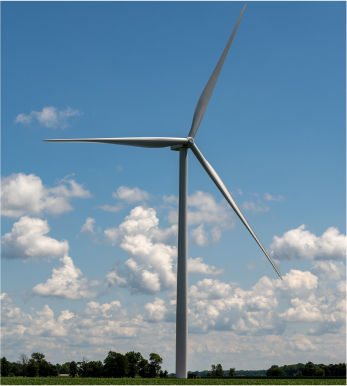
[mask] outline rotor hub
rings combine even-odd
[[[189,136],[187,138],[188,142],[188,146],[191,147],[194,143],[194,138]]]

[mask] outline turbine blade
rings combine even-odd
[[[194,114],[192,124],[190,131],[188,135],[189,136],[194,138],[201,122],[213,91],[219,75],[220,73],[231,44],[234,37],[244,12],[247,4],[245,4],[243,8],[235,26],[231,35],[221,56],[216,66],[205,87],[198,101]]]
[[[253,237],[269,261],[273,267],[280,278],[283,279],[278,269],[273,261],[259,240],[238,207],[236,203],[229,192],[221,179],[217,173],[209,163],[204,157],[198,148],[194,143],[191,148],[196,157],[211,178],[223,195],[238,216]]]
[[[104,143],[122,145],[142,147],[153,148],[157,148],[188,144],[187,138],[158,137],[132,137],[128,138],[88,138],[66,139],[47,139],[43,141],[48,142],[77,142],[100,143]]]

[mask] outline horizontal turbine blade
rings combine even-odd
[[[90,138],[68,139],[47,139],[43,141],[48,142],[77,142],[98,143],[102,143],[131,146],[151,148],[157,148],[188,144],[187,138],[158,137],[131,137],[129,138]]]
[[[259,240],[243,215],[229,192],[221,179],[217,173],[209,163],[204,157],[194,142],[191,147],[193,152],[198,160],[216,185],[230,205],[253,237],[269,261],[273,267],[280,278],[283,279],[278,269],[273,261]]]
[[[198,129],[214,89],[216,83],[229,50],[230,46],[235,35],[240,22],[245,10],[247,4],[245,4],[238,19],[233,31],[219,60],[203,91],[200,97],[195,110],[194,114],[191,128],[188,136],[194,138]]]

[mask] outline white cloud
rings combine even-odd
[[[308,353],[311,360],[317,363],[339,363],[345,356],[345,285],[343,281],[326,280],[326,271],[322,270],[317,276],[308,271],[292,270],[283,276],[283,281],[264,276],[249,289],[243,289],[238,284],[212,279],[203,279],[191,286],[189,300],[190,357],[191,368],[198,369],[206,368],[212,363],[222,363],[224,367],[230,366],[230,357],[235,367],[244,368],[243,363],[252,361],[254,366],[268,368],[274,363],[282,364],[287,363],[306,362]],[[152,351],[160,352],[169,371],[174,370],[174,356],[171,350],[174,346],[175,330],[174,318],[176,301],[155,297],[144,305],[135,304],[136,298],[132,300],[127,312],[118,300],[114,299],[108,303],[89,302],[84,310],[78,312],[67,310],[57,313],[47,306],[37,311],[24,312],[3,295],[2,304],[3,332],[2,349],[15,358],[19,352],[34,352],[44,345],[48,358],[63,353],[63,360],[75,360],[81,357],[81,345],[88,360],[102,360],[107,354],[107,348],[116,347],[121,352],[129,351],[129,347],[146,354],[149,346]]]
[[[274,201],[281,202],[285,200],[285,197],[282,195],[273,195],[269,193],[265,193],[264,195],[264,199],[268,201]]]
[[[104,205],[97,207],[105,211],[114,213],[120,211],[122,209],[122,205],[116,204],[118,205]]]
[[[131,188],[124,186],[120,186],[115,193],[114,191],[112,195],[112,196],[117,199],[123,200],[127,202],[128,203],[134,203],[140,201],[144,201],[149,199],[149,193],[136,187],[135,188]]]
[[[269,211],[271,209],[265,205],[264,205],[260,200],[256,202],[254,201],[246,201],[242,203],[242,208],[248,211],[255,213],[263,212],[265,213]]]
[[[26,259],[31,258],[35,259],[46,258],[48,259],[61,257],[68,253],[69,246],[67,241],[59,241],[45,235],[50,231],[47,221],[37,218],[32,218],[24,216],[14,223],[11,231],[2,236],[3,256],[10,258],[19,258]]]
[[[317,261],[317,260],[313,262],[312,267],[312,271],[317,274],[323,276],[323,274],[326,278],[334,280],[338,280],[345,277],[346,273],[345,266],[343,262],[341,261],[336,262],[334,261]]]
[[[156,297],[154,302],[152,303],[148,303],[144,306],[146,313],[146,318],[147,320],[156,322],[161,321],[165,319],[165,315],[167,311],[164,300],[157,297]]]
[[[234,226],[232,210],[225,202],[217,203],[211,194],[200,191],[199,191],[188,197],[188,224],[191,226],[195,226],[191,231],[190,235],[193,243],[202,246],[212,243],[218,242],[221,238],[222,230],[230,229]],[[178,218],[178,213],[176,209],[170,211],[168,217],[169,221],[174,224],[177,224]],[[175,203],[175,199],[174,195],[169,197],[164,197],[165,203]]]
[[[41,111],[31,111],[29,114],[19,113],[15,119],[15,123],[21,123],[19,124],[29,125],[35,122],[37,122],[41,125],[47,128],[64,128],[68,127],[68,122],[69,118],[76,116],[80,116],[82,114],[79,110],[68,107],[63,110],[59,110],[53,106],[46,106],[48,107],[43,107]]]
[[[46,296],[55,296],[70,299],[90,298],[96,296],[96,293],[90,290],[90,287],[97,284],[96,282],[90,282],[82,276],[81,270],[76,267],[70,257],[65,256],[60,259],[62,266],[58,268],[53,268],[52,273],[52,277],[48,279],[45,283],[38,284],[33,288],[33,292],[39,295]]]
[[[94,234],[95,232],[94,227],[95,223],[95,219],[91,217],[88,217],[85,221],[85,222],[82,227],[81,230],[82,233],[90,233]]]
[[[282,282],[277,281],[276,284],[277,289],[283,293],[285,297],[294,298],[307,299],[313,292],[317,290],[318,286],[318,277],[310,272],[292,269],[284,276]]]
[[[295,334],[288,343],[291,349],[297,350],[305,352],[310,351],[315,351],[317,350],[317,346],[311,342],[313,339],[308,337],[303,334]]]
[[[139,333],[146,330],[146,324],[141,316],[129,317],[117,299],[108,303],[89,302],[86,307],[77,313],[65,309],[60,312],[56,312],[46,304],[42,309],[36,310],[31,307],[30,313],[23,312],[19,307],[15,307],[10,297],[6,294],[1,294],[2,318],[2,348],[9,357],[17,358],[18,352],[31,352],[40,351],[44,346],[46,357],[61,362],[68,360],[77,360],[81,357],[81,347],[83,347],[83,356],[88,355],[89,359],[94,359],[96,354],[103,358],[107,355],[107,347],[119,347],[121,342],[125,342],[124,351],[133,343],[133,337],[144,335]]]
[[[227,229],[233,227],[232,210],[228,210],[229,208],[226,203],[217,203],[211,194],[200,191],[197,192],[190,196],[189,195],[188,202],[189,207],[188,216],[188,221],[190,225],[201,224],[212,224],[219,227]]]
[[[191,274],[196,274],[215,275],[219,275],[223,273],[225,271],[222,269],[218,268],[215,266],[204,263],[202,257],[197,257],[199,258],[189,258],[188,261],[188,272]]]
[[[89,198],[91,195],[89,191],[84,189],[82,186],[72,179],[64,179],[60,181],[60,184],[54,187],[48,187],[44,186],[40,177],[33,174],[25,175],[27,174],[19,173],[2,178],[1,190],[2,210],[3,215],[11,217],[18,217],[24,215],[40,215],[45,212],[52,214],[59,214],[73,209],[69,201],[72,198]]]
[[[191,231],[191,236],[192,242],[196,244],[196,245],[203,246],[208,244],[208,235],[204,228],[204,226],[202,223],[201,225]]]
[[[191,327],[195,332],[214,330],[232,331],[240,335],[252,335],[283,334],[285,330],[290,331],[292,326],[297,326],[298,330],[314,335],[319,335],[324,331],[335,332],[343,329],[345,321],[345,291],[339,291],[340,287],[344,289],[342,282],[332,282],[332,287],[327,287],[326,276],[318,277],[308,271],[292,270],[283,276],[283,282],[279,279],[270,279],[264,276],[249,290],[243,290],[238,285],[207,278],[199,281],[189,288],[189,304]]]
[[[218,242],[220,240],[222,231],[220,227],[216,226],[212,227],[207,231],[206,232],[204,224],[202,224],[197,227],[192,229],[190,233],[191,239],[191,241],[195,244],[200,246],[204,246],[209,244]]]
[[[113,267],[107,276],[107,280],[108,285],[116,284],[127,287],[134,291],[153,293],[163,289],[174,288],[176,280],[174,266],[177,253],[176,248],[166,244],[163,241],[176,232],[176,227],[171,227],[166,230],[159,229],[159,222],[154,208],[146,208],[139,206],[134,208],[119,227],[106,229],[104,232],[106,238],[114,244],[119,243],[121,248],[127,252],[130,256],[121,270],[117,267]]]
[[[307,300],[303,300],[299,298],[295,298],[291,299],[291,303],[292,307],[288,308],[286,311],[279,315],[283,319],[287,321],[306,322],[321,322],[323,319],[323,315],[319,307],[320,304],[317,302],[314,296],[310,296]]]
[[[127,283],[127,280],[119,275],[116,266],[114,266],[106,275],[106,283],[108,287],[116,285],[123,287],[126,287]]]
[[[101,316],[108,319],[112,317],[115,312],[119,312],[121,309],[121,303],[117,300],[107,303],[101,304],[97,302],[93,301],[88,302],[87,307],[84,312],[89,316],[99,317]]]
[[[121,248],[127,252],[130,256],[125,262],[123,266],[118,265],[113,267],[106,276],[106,282],[107,286],[117,285],[122,287],[126,287],[137,292],[154,293],[163,290],[174,289],[176,281],[176,265],[177,251],[176,247],[166,244],[170,239],[177,236],[177,225],[175,224],[165,229],[159,228],[159,220],[154,209],[138,206],[132,210],[125,220],[119,227],[106,229],[104,232],[106,239],[113,244],[119,244]],[[201,257],[194,259],[188,259],[188,266],[189,272],[193,273],[211,275],[220,275],[223,271],[215,266],[204,263]]]
[[[272,250],[271,254],[279,260],[290,259],[314,259],[319,260],[342,259],[346,259],[346,235],[340,234],[337,228],[333,227],[328,228],[321,236],[317,236],[306,229],[305,225],[298,226],[298,228],[285,232],[282,237],[274,236],[270,249]]]

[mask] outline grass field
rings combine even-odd
[[[342,385],[346,385],[346,379],[336,378],[325,378],[321,379],[317,378],[295,379],[285,379],[275,378],[271,379],[263,378],[238,378],[232,379],[228,378],[224,379],[189,379],[181,380],[173,378],[87,378],[55,377],[37,377],[33,378],[27,377],[1,377],[1,384],[6,385],[87,385],[173,385],[177,384],[192,385],[190,384],[199,385]]]

